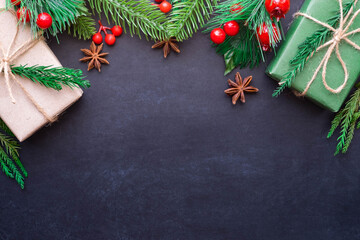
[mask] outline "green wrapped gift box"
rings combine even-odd
[[[349,73],[349,79],[344,89],[339,93],[332,93],[326,89],[322,81],[322,72],[321,70],[307,92],[305,96],[319,105],[334,112],[340,111],[339,110],[357,80],[360,73],[360,51],[351,46],[345,41],[341,41],[340,46],[340,53],[345,63]],[[298,47],[306,40],[306,38],[312,36],[315,32],[323,27],[313,21],[299,15],[293,22],[277,55],[268,67],[266,71],[269,76],[278,81],[281,81],[286,73],[291,69],[290,61],[294,58],[298,51]],[[305,0],[300,12],[305,13],[325,23],[333,16],[339,13],[339,4],[338,0]],[[307,62],[303,70],[298,73],[292,83],[291,87],[299,92],[303,92],[309,82],[313,76],[315,71],[324,57],[328,47],[327,47],[315,53]],[[326,74],[326,81],[331,88],[338,88],[344,81],[344,71],[334,51],[328,63]],[[351,41],[360,46],[360,32],[348,37]],[[360,16],[358,16],[347,32],[360,28]],[[360,8],[360,3],[356,3],[353,13]],[[350,0],[344,0],[343,5],[350,2]],[[331,40],[331,35],[328,40]]]

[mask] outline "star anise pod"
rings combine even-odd
[[[101,64],[109,64],[109,63],[104,57],[108,55],[108,53],[99,53],[101,52],[103,47],[103,43],[100,45],[98,46],[97,47],[93,41],[90,46],[90,49],[81,49],[81,50],[86,56],[80,59],[79,61],[84,62],[89,62],[88,65],[88,71],[89,71],[95,67],[100,73],[101,71]]]
[[[240,97],[241,102],[245,103],[245,92],[254,93],[259,91],[259,89],[249,85],[252,80],[252,76],[250,76],[244,79],[244,82],[239,72],[237,72],[235,76],[235,81],[237,82],[233,82],[229,78],[228,83],[230,87],[229,89],[225,90],[225,93],[230,96],[234,96],[232,98],[232,103],[235,105],[239,98]]]
[[[169,39],[165,40],[156,42],[152,47],[153,49],[156,48],[163,48],[164,56],[164,58],[166,58],[172,49],[174,51],[178,53],[180,53],[180,50],[177,44],[176,38],[172,37]]]

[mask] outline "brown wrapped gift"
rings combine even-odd
[[[16,82],[12,77],[8,77],[9,81],[9,85],[6,85],[4,68],[0,73],[0,117],[7,125],[15,135],[20,142],[25,140],[51,120],[54,119],[82,96],[82,90],[77,88],[70,89],[69,87],[64,86],[63,90],[59,91],[45,87],[30,80],[16,76]],[[0,44],[5,51],[9,50],[9,56],[26,42],[30,42],[35,36],[31,31],[29,26],[23,26],[22,24],[17,28],[18,21],[15,15],[10,12],[0,12]],[[40,40],[35,43],[32,47],[7,64],[16,66],[23,65],[31,66],[35,65],[44,66],[51,66],[58,67],[62,65],[44,41]],[[3,52],[0,50],[0,61],[6,62]],[[0,0],[0,8],[5,8],[5,0]],[[10,85],[11,91],[8,90]],[[18,34],[16,34],[18,28]]]

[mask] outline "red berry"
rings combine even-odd
[[[274,17],[278,20],[279,22],[280,18],[284,18],[286,13],[289,11],[290,7],[290,0],[265,0],[265,6],[268,13],[269,13],[271,18]]]
[[[167,13],[172,9],[172,5],[168,2],[165,0],[164,1],[163,0],[159,6],[161,12],[162,11],[163,13]]]
[[[234,21],[230,21],[226,23],[225,23],[223,28],[226,34],[230,36],[234,36],[238,34],[239,32],[240,27],[238,23],[237,22],[233,20]]]
[[[153,0],[157,3],[160,3],[164,1],[165,0]]]
[[[235,4],[231,6],[230,12],[233,14],[240,13],[242,9],[242,5],[241,7],[240,3],[236,4]]]
[[[40,13],[37,18],[37,19],[36,23],[39,28],[44,29],[49,29],[47,28],[51,27],[52,23],[52,17],[47,13]]]
[[[224,42],[226,37],[226,35],[223,29],[219,28],[216,28],[212,30],[210,36],[211,40],[216,44],[220,44]]]
[[[270,41],[271,43],[270,39],[269,32],[266,24],[264,22],[260,28],[260,25],[257,29],[257,32],[258,38],[262,46],[263,50],[263,51],[267,51],[271,48]],[[272,25],[274,32],[275,33],[272,40],[274,40],[271,42],[278,42],[279,40],[279,34],[276,26],[273,22]]]
[[[11,0],[12,5],[17,6],[19,6],[21,4],[21,0]]]
[[[30,22],[30,14],[29,10],[26,9],[26,7],[22,7],[18,9],[16,14],[18,19],[22,21],[23,21],[25,17],[25,20],[26,22]]]
[[[116,40],[115,36],[112,34],[106,34],[105,39],[106,44],[112,46],[110,45],[114,45]]]
[[[97,33],[93,35],[92,39],[95,44],[101,44],[103,40],[103,38],[101,34],[99,33]]]
[[[117,37],[121,35],[123,31],[122,27],[120,26],[113,26],[115,27],[111,28],[111,33],[112,31],[113,35]]]

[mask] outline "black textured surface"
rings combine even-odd
[[[68,110],[58,123],[40,131],[22,145],[21,158],[30,175],[26,182],[26,189],[22,192],[15,183],[0,174],[0,239],[172,239],[321,240],[360,239],[360,162],[359,135],[355,137],[348,155],[333,157],[337,139],[326,140],[326,135],[333,115],[305,100],[296,99],[289,91],[276,100],[270,96],[277,83],[264,75],[265,64],[253,70],[241,70],[242,75],[254,75],[253,85],[260,89],[259,94],[247,95],[247,104],[232,106],[231,101],[223,92],[227,87],[223,61],[211,47],[207,35],[200,34],[180,45],[182,52],[178,57],[172,53],[166,61],[162,57],[162,52],[150,49],[151,43],[128,35],[122,36],[114,47],[106,47],[111,65],[104,66],[101,74],[94,71],[87,74],[93,85],[78,103]],[[49,44],[64,66],[86,69],[86,65],[77,61],[83,54],[78,50],[89,46],[89,42],[77,41],[65,35],[60,37],[60,46],[53,40]],[[284,26],[290,21],[292,13],[301,5],[302,0],[292,0],[292,12],[288,14]],[[233,79],[234,72],[228,76]]]

